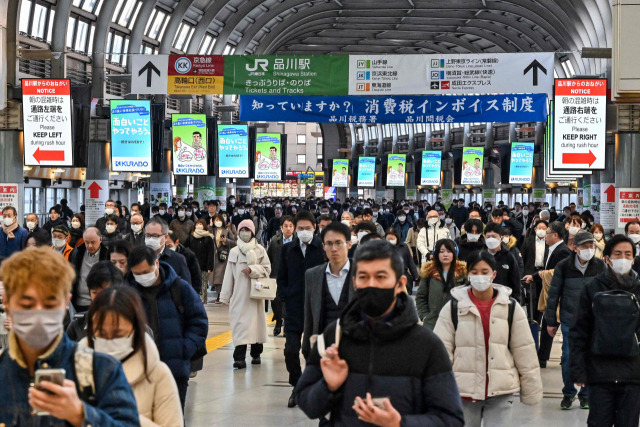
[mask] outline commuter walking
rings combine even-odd
[[[208,304],[208,290],[210,274],[213,270],[214,262],[214,246],[213,235],[208,231],[205,219],[197,219],[191,234],[186,241],[186,246],[196,255],[198,264],[200,268],[201,272],[202,287],[200,293],[203,304]]]

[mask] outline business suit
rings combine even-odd
[[[327,325],[323,325],[322,318],[324,298],[323,287],[328,263],[324,263],[306,271],[305,276],[305,294],[304,317],[304,329],[302,345],[302,353],[306,358],[310,352],[311,348],[311,343],[310,339],[312,335],[316,335],[322,332]],[[350,302],[354,296],[352,277],[353,262],[351,260],[351,269],[348,274],[346,283],[343,285],[348,287],[348,301]]]
[[[536,241],[537,237],[534,232],[533,234],[526,238],[525,239],[521,247],[521,252],[524,264],[524,275],[532,275],[538,271],[535,265],[536,253]],[[545,242],[545,257],[548,253],[548,247]],[[544,256],[543,258],[543,266],[544,264]]]
[[[280,232],[270,239],[267,251],[268,257],[271,262],[271,269],[270,278],[276,279],[278,275],[279,262],[283,244],[284,235]],[[276,295],[276,298],[271,302],[273,314],[273,318],[272,319],[276,321],[276,328],[282,328],[282,320],[284,317],[284,306],[280,297]],[[293,239],[294,235],[292,234],[291,238]]]

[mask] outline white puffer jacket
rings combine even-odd
[[[542,398],[543,391],[539,365],[535,346],[524,310],[519,304],[515,308],[511,332],[510,347],[508,341],[508,306],[511,289],[496,284],[492,286],[499,292],[491,310],[488,361],[489,365],[487,370],[483,326],[479,311],[468,295],[469,286],[457,287],[451,290],[452,297],[458,300],[458,325],[455,331],[451,318],[451,302],[447,303],[440,312],[434,331],[443,341],[453,365],[453,369],[461,396],[479,400],[485,400],[485,384],[488,372],[489,383],[487,390],[487,398],[520,391],[522,404],[533,405],[539,403]]]

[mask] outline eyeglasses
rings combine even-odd
[[[330,249],[334,247],[338,249],[339,249],[346,245],[346,242],[344,241],[336,241],[334,242],[326,242],[325,241],[324,246]]]

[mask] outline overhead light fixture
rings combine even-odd
[[[31,171],[33,168],[30,166],[23,166],[23,171]]]
[[[56,168],[51,170],[53,171],[51,172],[58,173],[62,173],[66,172],[66,170],[61,168]]]

